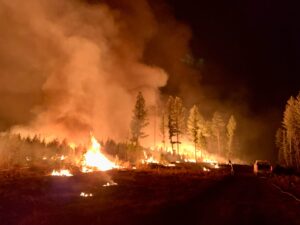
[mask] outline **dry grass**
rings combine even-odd
[[[299,198],[300,198],[300,177],[295,175],[289,175],[291,176],[285,175],[277,175],[272,178],[272,182],[280,187],[285,191],[291,192],[293,194]]]
[[[100,172],[89,174],[81,174],[71,177],[59,177],[43,176],[42,172],[32,171],[20,172],[17,177],[12,171],[9,176],[5,175],[0,175],[0,225],[11,224],[9,225],[18,224],[31,225],[38,224],[53,224],[57,225],[62,224],[119,224],[124,222],[140,224],[144,219],[163,208],[191,198],[219,180],[227,172],[215,171],[209,173],[205,173],[200,170],[176,169],[149,169],[145,168],[141,170],[110,171],[106,173]],[[92,193],[94,197],[86,198],[80,197],[80,192]],[[113,181],[119,184],[117,186],[103,187],[103,184]]]

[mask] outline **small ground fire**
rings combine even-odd
[[[101,146],[94,136],[92,134],[91,137],[91,144],[86,153],[84,154],[82,164],[82,172],[87,173],[85,172],[100,171],[105,171],[110,170],[116,168],[118,168],[118,166],[105,157],[101,152]]]

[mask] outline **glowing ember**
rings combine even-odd
[[[214,167],[215,169],[219,169],[220,168],[218,164],[215,164]]]
[[[101,147],[100,145],[94,136],[91,136],[91,145],[85,154],[84,153],[84,158],[82,164],[82,172],[87,173],[87,172],[98,171],[105,171],[110,170],[114,168],[118,168],[117,165],[116,165],[105,157],[100,151]]]
[[[80,195],[82,197],[92,197],[93,195],[94,194],[90,193],[81,192]]]
[[[107,183],[103,185],[103,187],[114,186],[119,185],[113,181],[109,181],[111,182],[107,182]]]
[[[73,176],[70,172],[69,170],[64,169],[62,170],[57,171],[59,170],[53,170],[51,174],[53,176]]]
[[[203,162],[212,164],[216,164],[219,162],[213,159],[207,158],[205,158],[204,157]]]
[[[185,162],[196,163],[196,160],[194,159],[186,159],[184,160]]]
[[[214,155],[210,153],[203,149],[197,149],[196,159],[195,156],[195,148],[194,144],[187,140],[183,140],[180,146],[180,154],[177,156],[180,156],[181,160],[177,159],[176,163],[178,163],[182,162],[182,158],[185,163],[200,163],[202,162],[211,164],[212,167],[214,167],[218,168],[218,166],[214,166],[220,162],[225,162],[227,161],[223,158],[217,155]],[[160,153],[173,153],[171,146],[166,146],[162,144],[158,144],[156,147],[152,147],[151,150],[155,151],[155,150]],[[175,159],[171,159],[172,163]],[[143,158],[147,159],[147,156]]]
[[[211,170],[205,167],[203,167],[203,171],[208,172]]]
[[[172,164],[168,164],[165,166],[170,167],[176,167],[176,165],[171,163]]]

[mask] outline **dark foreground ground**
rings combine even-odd
[[[91,224],[107,225],[126,224],[156,225],[171,224],[228,224],[232,225],[239,224],[300,224],[300,203],[289,196],[280,192],[272,183],[270,179],[253,177],[250,171],[237,167],[235,176],[230,176],[225,170],[213,171],[209,175],[195,171],[158,170],[146,171],[111,171],[107,173],[97,173],[66,177],[36,176],[32,175],[16,177],[0,177],[0,225],[34,225]],[[80,192],[93,193],[92,197],[80,197]],[[106,187],[102,184],[114,181],[119,185]]]

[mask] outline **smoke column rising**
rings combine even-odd
[[[154,105],[159,97],[159,88],[165,86],[167,81],[167,74],[159,67],[146,65],[143,61],[144,52],[148,42],[158,35],[158,23],[147,1],[118,1],[109,5],[103,2],[93,4],[82,1],[52,0],[29,0],[25,2],[20,0],[0,0],[0,32],[1,36],[0,49],[0,84],[2,105],[0,109],[1,129],[8,129],[25,134],[40,134],[73,140],[88,138],[88,132],[93,131],[97,137],[121,139],[129,136],[129,126],[137,92],[142,91],[149,106]]]

